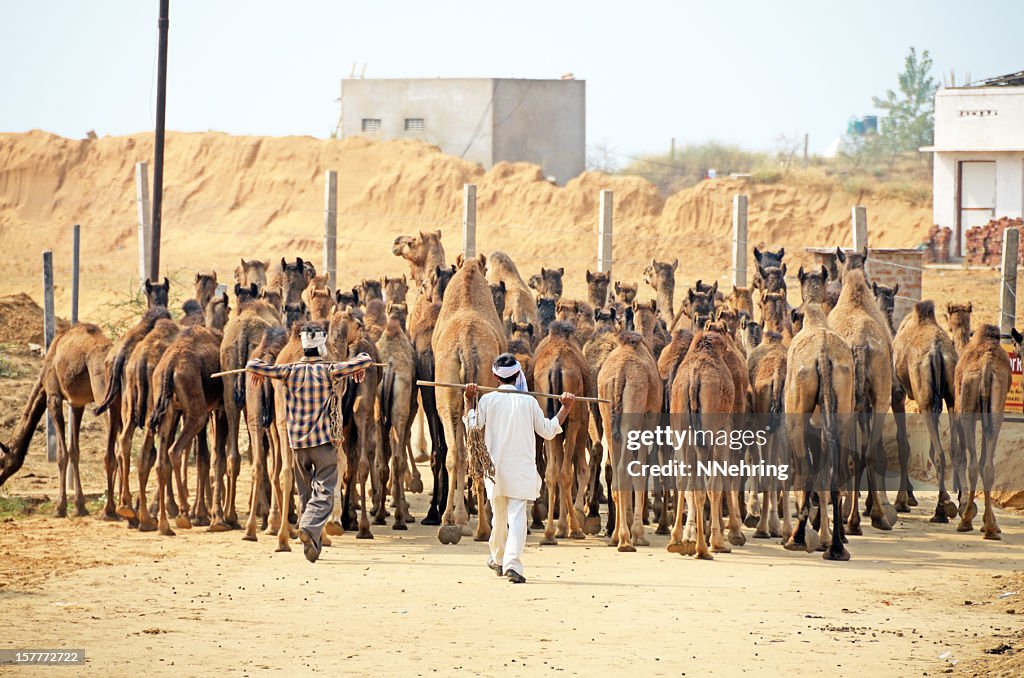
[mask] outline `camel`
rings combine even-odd
[[[530,277],[528,287],[534,290],[538,295],[555,297],[556,301],[561,298],[563,290],[563,282],[564,268],[552,269],[547,269],[542,267],[540,274],[536,274]]]
[[[393,467],[393,477],[391,483],[392,497],[395,513],[392,530],[406,530],[413,517],[409,514],[405,494],[404,482],[407,472],[407,456],[406,449],[416,405],[415,372],[415,355],[413,347],[397,319],[391,316],[377,344],[379,359],[387,364],[380,381],[378,406],[382,432],[382,453],[385,465],[389,460]],[[415,478],[419,479],[418,470],[412,465],[416,473]],[[418,486],[422,492],[422,480]]]
[[[950,335],[958,355],[962,356],[972,336],[971,323],[972,301],[965,304],[949,302],[947,306],[946,320]]]
[[[682,416],[691,430],[729,430],[729,414],[733,411],[735,396],[732,376],[723,356],[729,351],[723,334],[716,332],[697,332],[671,384],[671,411]],[[681,507],[677,510],[667,551],[684,555],[694,555],[699,559],[713,559],[712,552],[727,552],[731,550],[723,538],[722,517],[722,481],[695,477],[698,464],[729,461],[731,456],[727,447],[715,444],[714,436],[701,436],[700,443],[684,445],[681,461],[695,471],[687,478],[676,476],[677,493],[685,495],[687,507],[685,532]],[[704,508],[706,498],[710,498],[711,512],[710,551],[705,537]],[[738,515],[729,507],[730,532],[740,529]]]
[[[801,266],[798,271],[798,279],[800,284],[802,304],[814,303],[822,305],[824,312],[829,313],[838,300],[838,295],[834,298],[830,295],[828,287],[830,276],[828,268],[822,265],[819,272],[814,270],[807,271]]]
[[[784,546],[788,550],[805,550],[812,553],[821,544],[829,543],[822,557],[827,560],[847,561],[851,556],[843,544],[843,530],[840,491],[849,463],[846,453],[855,443],[855,386],[857,377],[853,351],[842,336],[830,328],[828,321],[819,304],[805,304],[803,327],[795,336],[788,350],[785,389],[785,413],[792,461],[798,468],[793,477],[802,484],[797,492],[798,522]],[[820,533],[816,533],[808,526],[812,495],[816,492],[820,494]],[[826,488],[830,496],[833,524],[830,531],[824,495]],[[810,460],[810,468],[804,468],[805,460]]]
[[[617,280],[614,284],[614,297],[610,304],[611,307],[615,308],[618,316],[624,320],[625,329],[631,331],[635,329],[633,316],[632,305],[636,298],[638,291],[638,283],[623,283]]]
[[[973,531],[973,520],[978,512],[975,500],[979,471],[983,482],[984,505],[982,533],[985,539],[1000,540],[1001,536],[993,510],[991,491],[995,476],[994,459],[1004,415],[1006,398],[1011,382],[1011,369],[1008,354],[1001,344],[999,327],[982,323],[974,333],[964,350],[956,367],[954,379],[954,392],[955,409],[965,444],[968,467],[965,474],[968,482],[967,497],[961,504],[961,520],[957,527],[958,532]],[[982,439],[980,461],[977,456],[976,441],[976,425],[980,418]],[[1013,327],[1010,334],[1019,349],[1024,337]],[[957,466],[962,469],[965,457],[957,454]]]
[[[257,285],[258,290],[263,291],[267,286],[267,274],[269,267],[267,262],[256,260],[252,260],[246,261],[243,257],[240,264],[234,271],[234,279],[236,284],[247,288],[253,284]]]
[[[763,337],[763,330],[762,326],[751,318],[744,315],[740,318],[739,343],[745,355],[749,356],[756,347],[762,343]],[[796,334],[795,326],[792,333]]]
[[[594,307],[590,303],[581,300],[576,302],[576,316],[573,322],[576,327],[576,331],[575,336],[578,343],[582,348],[593,336],[596,330],[595,311]]]
[[[754,306],[752,292],[753,287],[744,287],[734,286],[726,300],[728,306],[736,311],[740,314],[745,314],[748,318],[753,319],[754,315]]]
[[[275,264],[269,272],[269,281],[266,286],[270,289],[280,291],[284,304],[290,304],[302,301],[302,294],[310,282],[315,276],[315,271],[310,262],[306,262],[301,258],[296,258],[295,263],[288,263],[286,259],[282,258],[279,264]]]
[[[788,305],[785,295],[780,292],[767,292],[762,294],[760,302],[762,327],[765,333],[772,332],[779,334],[782,338],[783,345],[788,347],[792,340],[794,333],[791,315],[788,311]]]
[[[633,314],[634,326],[637,332],[641,334],[656,360],[671,338],[659,323],[658,308],[656,300],[649,300],[646,302],[634,301],[631,307]]]
[[[931,522],[945,523],[956,514],[957,506],[951,501],[946,488],[946,457],[938,431],[938,423],[944,401],[950,418],[952,458],[956,459],[956,423],[954,419],[954,380],[958,357],[951,338],[936,322],[933,301],[918,302],[901,324],[893,342],[895,375],[904,393],[918,404],[919,411],[926,413],[925,420],[929,436],[929,458],[936,467],[939,481],[939,498]],[[906,491],[901,483],[901,495]]]
[[[336,309],[342,311],[359,305],[359,296],[358,291],[355,287],[350,290],[346,291],[340,289],[336,291],[335,295]]]
[[[855,461],[855,469],[847,530],[849,534],[861,534],[858,506],[860,476],[867,468],[868,492],[871,503],[872,527],[883,530],[891,530],[896,518],[896,511],[888,499],[885,487],[886,458],[882,440],[882,427],[891,403],[893,374],[892,338],[884,315],[878,307],[866,282],[863,261],[865,254],[859,263],[850,255],[849,262],[854,265],[860,264],[861,268],[847,268],[842,272],[843,288],[837,304],[828,315],[829,327],[846,340],[852,351],[854,362],[855,403],[858,414],[858,428],[860,433]]]
[[[696,287],[688,290],[685,307],[678,315],[673,330],[682,328],[686,319],[690,319],[691,325],[690,330],[695,334],[702,331],[706,323],[715,317],[715,295],[717,291],[717,281],[711,286],[702,285],[701,281],[698,281]]]
[[[506,350],[514,356],[520,364],[523,373],[527,380],[528,385],[534,383],[534,346],[537,342],[534,340],[533,325],[524,321],[523,323],[515,323],[511,326],[511,330]]]
[[[678,329],[672,333],[671,339],[658,358],[657,364],[660,378],[664,387],[663,404],[663,414],[670,414],[671,396],[671,387],[679,366],[686,355],[692,342],[693,335],[688,329]],[[658,518],[658,523],[655,533],[660,535],[669,534],[670,530],[669,525],[671,498],[671,489],[668,483],[661,477],[655,477],[654,481],[656,494],[653,509]],[[668,449],[664,447],[659,447],[659,463],[664,463],[669,460],[665,455]]]
[[[410,265],[412,280],[419,284],[427,281],[430,272],[437,268],[446,266],[446,260],[444,251],[441,241],[441,229],[434,232],[421,231],[415,236],[399,236],[395,238],[392,248],[392,254],[406,259]]]
[[[378,298],[371,298],[365,303],[364,326],[369,339],[372,343],[376,343],[381,336],[388,321],[386,306],[382,299]]]
[[[438,317],[432,341],[436,378],[440,382],[459,383],[476,383],[488,386],[496,385],[489,366],[507,346],[501,322],[489,301],[490,291],[484,272],[488,260],[483,254],[467,261],[460,257],[457,271],[448,286]],[[468,515],[465,504],[465,490],[468,462],[465,440],[462,391],[455,389],[442,389],[436,393],[437,408],[451,452],[446,461],[450,481],[448,489],[446,506],[438,536],[441,543],[457,543],[465,530],[468,534]],[[478,541],[488,539],[490,530],[487,505],[483,502],[475,537]],[[507,269],[500,256],[497,264],[488,269],[497,276],[500,269],[509,274],[515,269]],[[483,497],[482,483],[478,483],[478,496]],[[512,304],[513,314],[523,311]],[[515,278],[522,282],[516,272]]]
[[[715,318],[716,322],[723,322],[727,327],[727,332],[732,340],[738,344],[738,335],[740,322],[742,315],[734,309],[726,305],[717,309],[715,313]]]
[[[766,293],[783,293],[785,296],[787,292],[787,285],[785,279],[787,271],[787,266],[784,262],[781,266],[764,266],[758,265],[755,281],[756,284],[755,289],[759,289],[762,295]]]
[[[404,302],[388,302],[386,308],[387,317],[389,321],[393,318],[398,322],[400,327],[403,332],[407,332],[408,316],[408,305]]]
[[[675,273],[678,268],[679,260],[675,259],[672,263],[660,262],[652,258],[651,263],[643,271],[643,280],[655,290],[656,294],[657,306],[667,317],[667,322],[670,326],[674,324],[675,315],[674,304]]]
[[[195,276],[195,300],[198,302],[201,309],[205,309],[216,293],[218,285],[217,275],[214,270],[209,273],[205,273],[197,272]]]
[[[653,356],[638,333],[626,331],[619,334],[619,346],[609,353],[600,370],[597,381],[599,397],[611,400],[610,404],[600,403],[599,409],[603,423],[605,437],[609,444],[609,454],[613,477],[612,494],[615,511],[615,526],[610,535],[609,545],[617,546],[619,552],[634,552],[635,545],[648,546],[642,521],[646,495],[646,482],[631,476],[626,472],[630,461],[644,461],[649,456],[642,451],[634,452],[627,447],[622,425],[623,414],[628,413],[648,421],[661,413],[663,390]]]
[[[156,459],[153,434],[146,423],[155,397],[152,391],[153,376],[160,359],[180,332],[180,325],[169,319],[159,319],[153,328],[133,349],[125,366],[121,410],[123,422],[118,438],[117,457],[121,483],[121,489],[117,513],[129,521],[129,525],[138,525],[141,531],[154,531],[157,523],[152,519],[146,502],[145,491],[152,466]],[[137,457],[139,496],[139,514],[133,509],[130,487],[130,458],[135,427],[142,429],[144,438]]]
[[[755,260],[755,270],[751,290],[756,289],[765,290],[765,281],[762,275],[762,267],[766,269],[771,268],[780,268],[785,254],[785,249],[781,248],[776,252],[767,251],[767,250],[762,251],[758,247],[754,247],[753,252]]]
[[[390,277],[386,276],[381,279],[381,285],[383,289],[383,295],[388,304],[396,303],[401,304],[406,303],[409,286],[408,287],[407,277],[404,273],[401,277]]]
[[[183,315],[180,321],[182,326],[206,326],[205,313],[197,300],[193,299],[189,299],[184,302],[182,309]]]
[[[258,315],[265,321],[271,324],[279,323],[281,318],[281,311],[265,299],[266,291],[260,293],[254,282],[247,287],[236,284],[234,290],[236,301],[235,314],[240,315],[243,311],[252,312]]]
[[[189,517],[189,499],[184,477],[187,471],[185,462],[194,439],[205,433],[208,417],[221,406],[224,394],[223,385],[210,375],[220,371],[220,349],[221,337],[216,333],[203,327],[188,327],[181,331],[160,360],[153,375],[155,397],[152,414],[149,420],[149,429],[158,435],[156,468],[157,472],[158,532],[166,537],[175,535],[168,522],[168,506],[166,488],[173,472],[179,504],[176,526],[187,530],[192,527]],[[200,468],[197,487],[208,487],[209,479]],[[196,515],[203,515],[207,508],[198,506]],[[174,435],[180,418],[182,428]]]
[[[538,295],[536,301],[538,332],[535,336],[539,338],[546,336],[550,325],[555,319],[556,315],[556,306],[557,300],[552,296],[548,296]],[[506,321],[507,326],[517,322],[511,318]]]
[[[592,272],[588,269],[586,272],[586,281],[588,289],[588,302],[596,309],[604,308],[608,304],[609,300],[610,273],[604,272]]]
[[[85,406],[95,401],[106,389],[106,359],[112,344],[98,326],[88,323],[79,323],[59,332],[54,338],[44,357],[43,364],[9,446],[0,444],[0,486],[20,469],[24,462],[31,439],[44,412],[48,412],[54,422],[56,431],[59,490],[54,514],[58,517],[67,517],[67,470],[70,462],[73,472],[76,516],[88,515],[79,472],[80,447],[79,436]],[[106,520],[117,520],[113,501],[115,464],[114,443],[120,423],[121,411],[117,407],[109,409],[107,447],[104,458],[107,486],[106,502],[101,517]],[[72,416],[69,442],[65,437],[64,402],[70,404]]]
[[[170,319],[170,314],[166,306],[153,306],[143,316],[136,325],[131,328],[114,343],[106,357],[105,368],[107,376],[105,393],[102,400],[94,407],[94,414],[101,415],[112,406],[120,403],[122,388],[124,366],[134,348],[153,328],[159,319]]]
[[[364,305],[373,300],[384,301],[384,295],[382,281],[378,279],[363,279],[358,287],[361,303]]]
[[[759,422],[763,421],[766,426],[767,444],[760,448],[760,458],[767,464],[780,464],[787,458],[784,428],[784,404],[788,349],[781,334],[774,331],[769,331],[764,334],[765,341],[752,349],[747,356],[748,379],[750,390],[751,409]],[[792,532],[788,503],[788,490],[779,487],[774,477],[760,479],[761,501],[759,516],[755,525],[754,538],[780,537]],[[781,528],[779,522],[779,508],[784,521]],[[778,503],[780,489],[782,493],[781,508]]]
[[[588,421],[588,409],[580,407],[572,409],[562,427],[562,432],[546,442],[545,480],[548,493],[547,510],[547,523],[541,543],[547,545],[557,544],[557,538],[585,539],[582,528],[584,502],[589,472],[586,456]],[[592,393],[591,374],[582,351],[573,338],[575,329],[570,321],[555,321],[550,326],[549,333],[538,345],[534,362],[534,378],[536,387],[550,393],[572,392],[579,397]],[[549,419],[554,416],[558,402],[550,399],[539,399],[539,403]],[[555,522],[556,500],[560,506],[557,532]],[[574,499],[574,486],[577,491]]]
[[[264,289],[259,292],[259,299],[263,301],[279,313],[283,313],[285,304],[282,292],[276,289]]]
[[[490,286],[504,281],[506,288],[505,309],[502,317],[505,321],[518,322],[529,322],[535,326],[535,336],[543,336],[543,332],[538,316],[537,304],[532,293],[520,275],[516,266],[509,256],[503,252],[494,251],[487,260],[487,281]]]
[[[604,428],[600,410],[596,403],[589,403],[590,423],[589,429],[590,447],[590,482],[587,492],[588,513],[584,523],[584,533],[589,534],[597,534],[600,529],[599,503],[603,500],[604,495],[601,485],[601,470],[605,463],[603,439]],[[591,375],[591,383],[597,385],[598,376],[606,358],[618,345],[618,333],[620,328],[614,308],[600,308],[594,311],[595,330],[590,340],[583,345],[583,350]],[[606,485],[611,489],[611,466],[605,466],[606,474]],[[610,512],[607,532],[611,535],[613,527],[613,517]]]
[[[310,317],[315,320],[328,320],[336,304],[334,297],[331,293],[329,288],[307,289],[306,298],[303,300],[306,304],[310,311]]]
[[[207,328],[222,331],[226,325],[231,311],[230,305],[226,295],[217,295],[207,305],[204,314]]]
[[[505,304],[507,289],[504,281],[499,281],[498,283],[489,285],[492,293],[492,300],[499,317],[504,317]]]

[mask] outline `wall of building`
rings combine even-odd
[[[1004,151],[1024,151],[1024,87],[990,87],[984,88],[944,89],[938,91],[935,98],[935,132],[934,147],[938,150],[977,151],[981,150]]]
[[[1024,152],[936,152],[933,175],[933,215],[935,224],[956,229],[957,163],[966,160],[990,160],[996,162],[996,218],[1005,216],[1012,218],[1024,216]],[[955,247],[955,234],[950,247]]]
[[[493,151],[492,147],[493,113],[492,102],[493,80],[485,78],[470,79],[347,79],[342,81],[342,137],[361,136],[363,118],[381,119],[381,131],[367,136],[384,139],[416,138],[438,146],[446,153],[491,167]],[[424,124],[423,132],[412,132],[404,130],[406,118],[423,118]]]
[[[525,161],[541,165],[546,176],[553,176],[560,185],[583,172],[585,167],[585,82],[581,80],[521,80],[499,79],[494,81],[494,113],[493,117],[494,161]]]

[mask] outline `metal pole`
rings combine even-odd
[[[748,195],[739,194],[734,196],[732,213],[733,235],[732,252],[733,286],[745,287],[747,283]]]
[[[328,277],[327,286],[333,290],[337,290],[337,251],[336,247],[337,237],[337,174],[335,170],[326,170],[325,175],[325,201],[323,257],[324,267]]]
[[[599,235],[597,268],[599,272],[608,273],[610,277],[612,267],[613,227],[613,192],[609,190],[601,190],[599,200]]]
[[[152,215],[150,203],[150,193],[148,177],[148,166],[146,162],[137,162],[135,175],[136,181],[136,194],[138,218],[139,275],[140,285],[146,280],[150,272],[150,256],[152,245]]]
[[[158,65],[154,167],[153,204],[151,252],[148,275],[151,280],[159,281],[163,185],[167,65],[169,14],[169,0],[160,0]]]
[[[1019,233],[1018,228],[1008,228],[1003,231],[1003,242],[1001,276],[1002,280],[1000,302],[1000,332],[1003,340],[1009,341],[1011,332],[1016,320],[1016,287],[1018,263]]]
[[[44,351],[49,349],[55,334],[55,328],[53,260],[52,251],[46,249],[43,253],[43,288],[44,310]],[[56,462],[56,431],[54,422],[48,413],[46,430],[47,440],[47,461]]]
[[[866,207],[862,206],[854,206],[852,210],[853,249],[857,252],[861,252],[868,247],[868,231]]]
[[[476,186],[473,184],[464,184],[462,225],[463,231],[464,258],[468,259],[476,257],[476,225],[477,221],[476,204]]]
[[[79,285],[80,279],[79,275],[80,259],[80,225],[76,224],[73,227],[72,277],[71,316],[71,325],[78,323],[79,303]]]

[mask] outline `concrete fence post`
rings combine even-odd
[[[999,325],[1002,339],[1008,341],[1016,319],[1016,285],[1018,264],[1019,232],[1018,228],[1008,228],[1003,231],[1003,244],[1001,270],[1000,321]]]
[[[55,333],[54,286],[53,260],[52,251],[44,250],[42,257],[43,266],[44,332],[44,353],[49,347],[53,340]],[[47,414],[46,438],[47,442],[47,461],[56,462],[56,431],[53,419]]]
[[[327,286],[333,290],[337,290],[337,177],[336,170],[326,170],[325,175],[325,192],[323,258],[323,266],[327,276]]]
[[[149,269],[152,235],[152,214],[150,204],[148,173],[148,167],[146,162],[138,162],[135,169],[136,189],[136,196],[138,219],[139,274],[140,285],[146,280],[149,274]]]
[[[732,270],[733,276],[732,283],[734,287],[745,287],[747,283],[747,251],[748,217],[748,195],[738,194],[733,197],[732,218],[733,231],[732,254]]]
[[[867,217],[866,207],[862,206],[856,206],[852,208],[852,219],[853,249],[858,252],[868,247],[868,240]]]
[[[463,199],[463,214],[462,219],[463,241],[463,251],[465,259],[475,258],[477,254],[476,239],[477,211],[476,208],[476,185],[472,184],[464,184]]]
[[[613,192],[609,190],[601,190],[599,200],[599,227],[597,271],[611,275],[613,258]]]

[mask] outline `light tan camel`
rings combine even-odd
[[[656,360],[657,360],[665,346],[670,342],[671,338],[660,318],[659,309],[655,300],[649,300],[646,302],[634,301],[631,308],[635,330],[642,335]]]
[[[939,485],[939,498],[931,522],[944,523],[956,515],[957,507],[950,499],[946,486],[946,456],[939,434],[938,425],[944,401],[950,418],[951,461],[959,456],[954,409],[954,380],[958,357],[951,338],[936,322],[933,301],[917,302],[911,313],[904,319],[894,340],[895,375],[904,393],[917,403],[919,412],[925,413],[925,421],[929,436],[929,458],[937,470]],[[906,491],[901,482],[901,496]]]
[[[529,386],[534,383],[534,347],[537,343],[534,339],[533,325],[527,322],[521,323],[512,323],[511,332],[507,346],[506,351],[512,354],[520,364],[521,368]]]
[[[643,271],[643,280],[655,290],[656,294],[657,306],[666,317],[668,326],[673,326],[675,315],[674,303],[675,273],[678,268],[679,260],[675,259],[671,263],[658,261],[652,258],[651,263]]]
[[[780,464],[786,462],[787,441],[785,430],[785,382],[787,370],[787,348],[784,344],[782,335],[773,331],[765,332],[765,341],[752,349],[747,357],[748,376],[750,387],[751,410],[756,416],[756,421],[766,427],[767,444],[759,449],[759,457],[767,464]],[[754,538],[780,537],[792,533],[787,489],[781,487],[776,478],[772,476],[767,478],[758,478],[761,495],[760,510],[755,527]],[[783,520],[781,527],[779,520],[780,510]]]
[[[601,309],[608,305],[609,299],[610,273],[604,272],[592,272],[588,269],[586,272],[586,279],[588,290],[588,302],[596,309]]]
[[[268,263],[260,260],[245,260],[244,258],[240,260],[240,265],[234,270],[234,279],[236,284],[246,288],[253,284],[257,285],[258,290],[263,291],[267,286],[267,274],[269,267]]]
[[[754,319],[754,305],[751,287],[742,287],[734,286],[726,300],[728,306],[741,314],[745,314],[750,319]]]
[[[197,272],[195,278],[195,299],[199,304],[201,309],[205,309],[216,293],[218,283],[216,271],[212,271],[208,273]]]
[[[842,561],[850,559],[844,543],[840,489],[848,473],[849,457],[855,446],[855,410],[854,395],[856,378],[853,353],[844,338],[829,328],[828,321],[819,304],[805,304],[803,328],[795,336],[788,350],[785,390],[786,425],[795,472],[791,473],[798,503],[798,524],[784,545],[787,550],[805,550],[810,553],[828,542],[823,558]],[[809,524],[812,496],[816,492],[820,499],[820,529],[817,534]],[[824,492],[829,492],[833,524],[830,531]],[[807,459],[812,460],[809,469],[803,461]],[[811,438],[819,438],[813,445]]]
[[[733,379],[723,357],[729,351],[724,335],[716,332],[698,332],[678,369],[671,387],[671,412],[681,417],[691,431],[728,431],[735,398]],[[723,538],[722,517],[723,484],[720,479],[697,476],[698,465],[716,462],[722,463],[730,460],[729,446],[716,444],[715,436],[701,435],[699,441],[684,446],[676,460],[693,470],[689,477],[676,476],[677,493],[685,496],[687,506],[685,530],[682,507],[678,507],[667,551],[684,555],[695,555],[699,559],[713,559],[711,552],[727,552],[731,550]],[[705,536],[704,505],[709,497],[711,508],[710,551]],[[738,515],[730,509],[729,521],[739,523]]]
[[[861,534],[859,506],[860,476],[867,470],[868,492],[871,502],[871,526],[881,530],[891,530],[896,521],[896,511],[887,496],[885,485],[886,458],[882,440],[882,427],[891,403],[893,374],[892,341],[885,317],[878,307],[866,282],[864,268],[848,268],[843,269],[843,288],[836,306],[828,315],[829,326],[847,342],[853,354],[854,366],[855,404],[858,415],[858,444],[855,456],[853,486],[848,508],[850,515],[847,525],[847,534]],[[851,265],[857,262],[849,255]]]
[[[971,324],[972,302],[964,304],[949,302],[947,306],[946,320],[950,335],[958,355],[962,356],[972,336]]]
[[[417,235],[396,237],[392,247],[392,254],[404,258],[410,263],[411,277],[416,283],[422,283],[428,280],[429,273],[437,268],[446,266],[446,260],[444,251],[441,241],[441,229],[434,232],[420,231]]]
[[[1006,398],[1011,382],[1011,372],[1008,354],[1001,345],[999,328],[993,325],[981,324],[962,353],[955,371],[955,410],[961,427],[967,453],[968,492],[962,504],[961,519],[956,531],[964,532],[973,531],[973,520],[978,512],[975,500],[979,471],[982,479],[984,496],[983,535],[985,539],[999,540],[1001,531],[994,516],[991,492],[995,476],[994,460],[1004,415]],[[982,436],[980,461],[976,449],[976,425],[980,419]],[[1019,347],[1023,338],[1014,328],[1010,334]],[[963,466],[963,455],[958,455],[958,466]]]
[[[385,460],[390,460],[393,473],[391,483],[392,499],[396,514],[392,528],[396,530],[407,530],[406,522],[413,522],[405,496],[406,483],[410,484],[410,491],[422,492],[423,488],[418,469],[410,461],[407,450],[407,445],[416,406],[415,369],[415,353],[411,343],[396,318],[392,316],[377,344],[380,361],[389,364],[384,370],[380,381],[378,405],[382,432],[382,447]]]
[[[794,334],[792,320],[785,294],[781,292],[767,292],[762,295],[759,303],[763,332],[775,332],[781,336],[783,345],[789,347]]]
[[[648,546],[642,521],[646,496],[646,479],[631,476],[628,471],[630,461],[649,459],[650,450],[631,451],[628,447],[622,421],[625,413],[638,417],[648,424],[661,413],[663,390],[654,358],[639,334],[627,331],[619,334],[619,345],[607,356],[598,375],[598,393],[601,398],[609,399],[611,403],[600,403],[600,411],[613,474],[611,491],[615,510],[615,526],[610,536],[609,545],[616,546],[620,552],[635,552],[635,545]]]
[[[754,349],[763,342],[763,330],[762,326],[751,318],[743,315],[740,320],[739,343],[745,353],[748,357]],[[794,334],[797,332],[794,326]]]
[[[481,255],[474,259],[459,260],[458,270],[447,287],[432,341],[437,381],[453,383],[475,383],[490,386],[496,382],[488,367],[507,345],[501,322],[490,300],[490,290],[484,274],[487,258]],[[455,389],[441,389],[436,394],[437,410],[442,422],[450,453],[446,461],[449,479],[447,502],[438,536],[442,543],[457,543],[464,532],[469,533],[465,496],[468,462],[466,447],[462,391]],[[475,538],[479,540],[488,539],[490,530],[487,503],[482,501]],[[477,496],[484,497],[482,483],[478,483]]]
[[[585,539],[582,528],[584,503],[589,472],[586,455],[586,449],[589,414],[587,408],[576,407],[571,409],[560,433],[546,443],[545,479],[548,495],[547,524],[541,544],[557,544],[556,538]],[[586,360],[573,335],[575,329],[570,321],[556,321],[551,324],[548,335],[538,344],[534,366],[535,386],[549,393],[571,392],[578,396],[590,395],[594,389]],[[539,403],[549,419],[555,415],[556,401],[549,399],[539,399]],[[560,506],[557,533],[555,523],[556,500]],[[574,486],[577,491],[574,499]]]
[[[407,297],[409,286],[407,281],[407,277],[404,273],[401,277],[392,277],[384,276],[381,280],[381,285],[383,289],[384,298],[389,305],[394,303],[403,304],[407,302]]]
[[[584,524],[585,534],[597,534],[600,530],[599,503],[605,496],[601,486],[602,467],[605,472],[605,481],[610,493],[611,481],[611,465],[605,458],[605,446],[603,442],[604,428],[601,412],[596,403],[589,403],[590,417],[589,434],[590,442],[590,484],[587,494],[588,512]],[[600,370],[609,354],[619,345],[618,334],[620,329],[615,308],[600,308],[594,311],[595,325],[595,333],[582,349],[591,373],[591,383],[597,384]],[[614,518],[610,510],[608,518],[607,531],[609,536],[613,533]]]
[[[504,281],[506,288],[505,306],[503,319],[506,323],[511,322],[528,322],[534,325],[535,335],[539,340],[543,333],[538,314],[537,305],[529,288],[522,278],[515,264],[509,256],[503,252],[494,251],[487,260],[487,281],[490,286]]]
[[[376,298],[372,298],[367,301],[364,308],[364,327],[371,342],[376,343],[381,336],[388,321],[386,306],[383,300]]]
[[[231,308],[226,295],[217,295],[207,305],[204,314],[207,328],[216,330],[222,332],[230,316]]]

